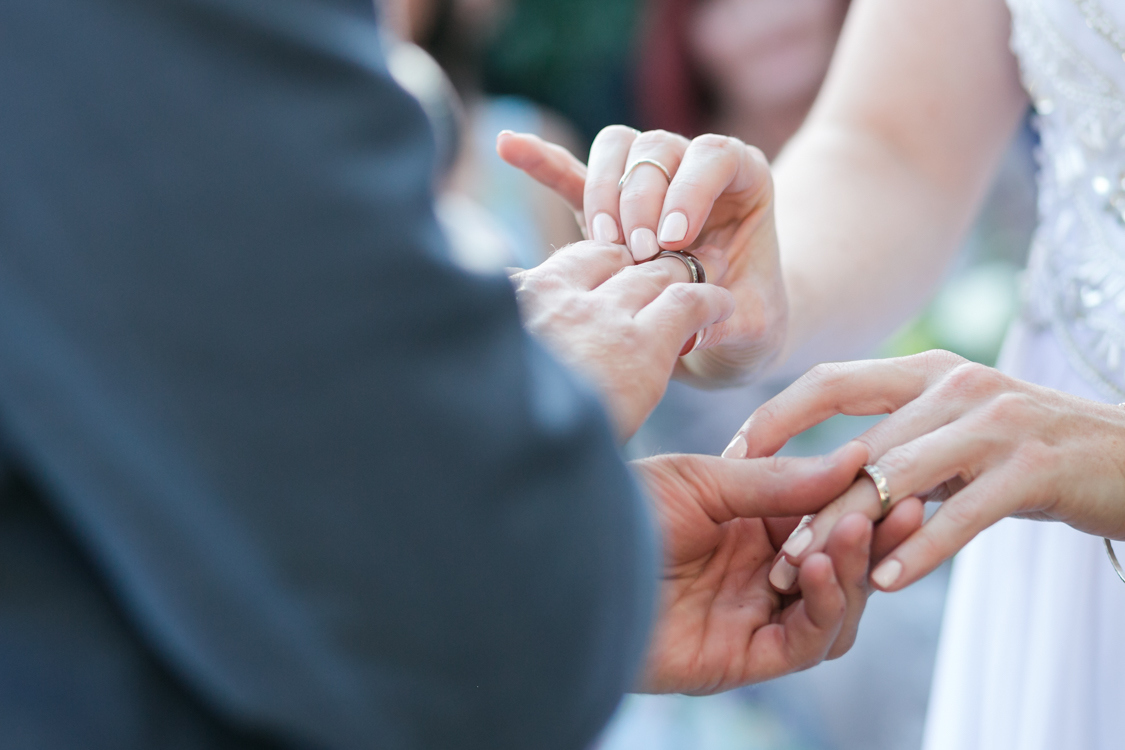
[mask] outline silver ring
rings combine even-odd
[[[691,276],[691,283],[707,283],[706,274],[703,264],[694,256],[684,251],[669,251],[665,250],[658,253],[652,260],[657,260],[664,257],[675,257],[683,262],[688,269]]]
[[[647,158],[643,158],[634,162],[626,171],[618,183],[619,191],[623,188],[627,180],[639,165],[648,164],[657,167],[664,175],[670,184],[672,177],[668,168],[658,161],[654,159]]]
[[[890,509],[892,504],[892,498],[887,479],[880,469],[875,465],[866,465],[860,470],[860,475],[866,474],[873,482],[878,493],[881,509],[880,520],[886,516]]]

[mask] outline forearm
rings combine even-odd
[[[776,170],[776,207],[782,266],[790,308],[789,331],[780,363],[788,362],[787,369],[803,370],[814,362],[856,357],[921,307],[933,290],[971,219],[977,200],[954,200],[870,135],[850,129],[823,126],[807,129],[778,163]]]
[[[855,354],[900,324],[928,298],[974,216],[1006,145],[1028,104],[1007,41],[1010,19],[1001,0],[920,0],[906,4],[889,0],[864,0],[855,4],[825,88],[808,122],[775,164],[776,204],[779,241],[791,313],[786,352],[796,366]]]

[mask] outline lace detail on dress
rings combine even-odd
[[[1059,19],[1050,17],[1038,0],[1008,0],[1013,20],[1011,44],[1020,61],[1022,80],[1034,103],[1041,140],[1039,186],[1039,226],[1033,241],[1025,285],[1024,315],[1035,324],[1052,327],[1071,356],[1072,364],[1110,396],[1125,400],[1125,95],[1115,79],[1079,50],[1110,45],[1084,22],[1077,7],[1056,2],[1055,11],[1074,15],[1065,27],[1073,32],[1069,39]],[[1125,76],[1125,62],[1113,54],[1122,70],[1114,72]]]

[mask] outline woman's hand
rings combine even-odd
[[[663,534],[665,563],[659,616],[651,642],[640,689],[649,692],[713,693],[777,677],[844,654],[852,645],[869,591],[867,584],[868,558],[878,559],[921,524],[921,505],[913,516],[901,511],[873,531],[870,520],[853,513],[831,529],[822,551],[806,556],[799,570],[800,596],[781,596],[766,579],[782,542],[798,523],[801,513],[815,510],[846,489],[865,456],[859,446],[849,445],[827,458],[736,461],[704,456],[664,455],[631,464],[652,495]]]
[[[530,135],[505,132],[498,137],[498,152],[507,161],[555,191],[572,206],[587,236],[599,241],[626,244],[636,262],[646,261],[662,249],[691,251],[709,265],[718,261],[724,267],[721,276],[708,267],[708,278],[730,290],[738,301],[734,315],[713,331],[713,347],[684,357],[681,375],[702,385],[724,385],[743,381],[772,363],[784,343],[788,310],[780,266],[773,214],[773,188],[768,164],[761,152],[731,137],[709,135],[690,140],[661,130],[642,133],[622,125],[605,128],[593,142],[588,168],[564,149]],[[658,167],[640,160],[653,159],[668,168],[671,182]],[[620,189],[619,182],[631,166],[636,165]]]
[[[729,292],[711,284],[691,284],[687,266],[671,256],[636,266],[624,246],[586,241],[562,248],[536,268],[512,274],[525,326],[568,364],[585,375],[600,389],[621,440],[627,440],[639,427],[663,395],[678,358],[685,349],[704,349],[712,344],[717,325],[729,317],[735,304]]]
[[[766,456],[775,453],[790,437],[835,414],[867,415],[889,413],[889,417],[857,439],[888,481],[892,504],[910,497],[945,501],[931,519],[893,552],[871,575],[875,585],[884,590],[899,590],[933,570],[990,525],[1007,516],[1061,521],[1090,534],[1125,539],[1125,410],[1020,381],[947,352],[933,351],[910,357],[818,366],[753,414],[724,455]],[[787,561],[797,565],[825,546],[835,522],[857,511],[874,520],[881,509],[873,482],[864,478],[820,513],[807,528],[785,544]]]

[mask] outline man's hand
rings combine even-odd
[[[738,301],[735,313],[713,332],[714,346],[685,356],[679,375],[690,381],[709,386],[735,384],[761,372],[775,359],[785,341],[789,308],[781,272],[773,209],[773,187],[769,166],[761,152],[733,138],[711,134],[691,140],[661,130],[642,133],[620,125],[604,129],[593,142],[588,168],[562,148],[528,134],[501,133],[496,144],[501,157],[551,189],[570,205],[586,235],[596,240],[625,243],[638,263],[652,257],[660,250],[685,250],[724,267],[721,275],[708,268],[708,278],[730,290]],[[656,160],[668,170],[671,180],[657,167],[642,160]],[[623,186],[618,182],[634,164]]]
[[[713,693],[780,676],[844,654],[852,645],[869,590],[866,578],[870,559],[885,554],[921,524],[921,504],[907,507],[883,521],[874,532],[868,518],[856,513],[837,523],[823,552],[807,557],[799,568],[799,595],[779,595],[768,582],[768,574],[782,544],[804,514],[816,511],[848,489],[867,454],[853,443],[823,458],[738,460],[686,455],[666,455],[631,464],[654,498],[662,531],[665,557],[660,610],[640,687],[645,692]]]
[[[587,241],[562,248],[538,267],[512,274],[526,328],[545,342],[560,358],[592,380],[603,396],[620,438],[627,441],[661,399],[680,353],[686,348],[704,349],[711,344],[713,327],[730,316],[734,305],[730,293],[714,285],[690,283],[686,265],[673,257],[635,265],[625,246]]]

